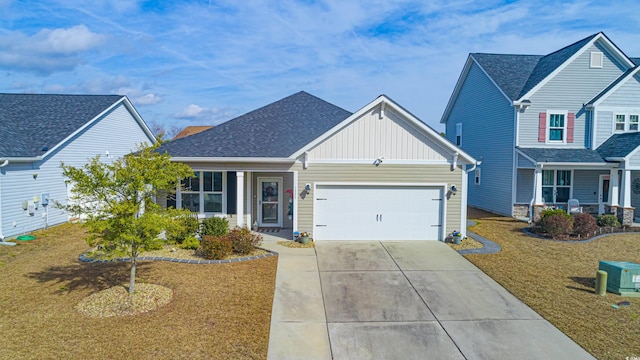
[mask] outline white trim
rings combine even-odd
[[[252,182],[253,174],[251,171],[247,171],[245,176],[247,185],[246,188],[247,197],[246,195],[247,218],[247,226],[252,229],[253,228],[252,213],[253,198],[252,193]]]
[[[260,227],[283,227],[283,213],[284,215],[283,206],[283,198],[284,182],[283,177],[273,176],[258,176],[256,180],[257,180],[257,191],[256,196],[257,204],[257,222]],[[278,223],[262,223],[262,207],[261,209],[262,201],[262,190],[261,186],[263,181],[274,181],[278,183],[278,198],[277,202],[278,206]]]
[[[70,140],[98,121],[102,120],[104,116],[113,110],[122,103],[139,125],[152,143],[156,143],[156,138],[144,122],[133,106],[129,101],[126,96],[122,96],[122,97],[79,128],[47,151],[40,158],[45,158],[56,151]]]
[[[452,162],[446,159],[444,160],[401,160],[387,159],[385,158],[380,166],[392,164],[401,165],[448,165],[452,163]],[[360,159],[313,159],[308,161],[309,164],[353,164],[358,165],[367,164],[373,164],[374,159],[368,159],[364,160]]]
[[[292,158],[275,158],[267,157],[263,158],[259,157],[172,157],[171,161],[177,162],[194,163],[200,162],[203,163],[231,163],[235,162],[242,163],[293,163],[297,161]]]
[[[480,167],[479,167],[475,169],[474,176],[474,185],[478,186],[481,185],[481,174],[482,172]],[[515,203],[515,201],[512,202]],[[514,183],[515,185],[515,182]]]
[[[553,168],[550,169],[545,166],[543,170],[541,167],[541,180],[540,191],[541,189],[540,198],[544,204],[550,204],[565,203],[565,201],[558,202],[556,198],[557,196],[557,191],[558,187],[567,188],[567,185],[557,185],[557,171],[569,171],[570,174],[569,195],[567,199],[568,200],[573,198],[574,182],[575,182],[574,169],[562,168],[555,169]],[[544,187],[552,187],[553,191],[551,196],[553,197],[552,202],[548,203],[545,201],[543,196],[542,191]],[[553,171],[553,185],[544,185],[544,171]]]
[[[375,108],[384,102],[389,107],[407,120],[409,125],[413,126],[431,138],[438,145],[452,154],[458,152],[467,163],[472,164],[476,162],[474,158],[442,137],[441,135],[410,113],[405,110],[390,99],[383,94],[370,103],[366,105],[356,112],[300,149],[289,157],[294,159],[297,158],[310,149],[316,146],[328,138],[341,130],[349,124]]]
[[[236,212],[237,220],[236,218],[237,226],[242,227],[244,226],[244,210],[243,206],[244,198],[243,199],[244,193],[244,172],[240,171],[236,171]]]
[[[622,200],[620,205],[624,208],[629,208],[632,206],[631,201],[631,171],[628,169],[622,169],[621,189],[622,191]]]
[[[372,182],[313,182],[313,195],[312,204],[313,210],[312,229],[316,228],[317,221],[316,202],[316,192],[317,186],[360,186],[383,187],[420,187],[441,188],[442,192],[441,194],[443,198],[442,203],[441,215],[442,225],[440,226],[439,241],[444,241],[447,230],[446,228],[447,224],[447,205],[448,201],[446,199],[447,190],[450,185],[446,183],[417,183],[395,182],[388,183]],[[462,228],[466,230],[466,226]]]
[[[298,180],[299,182],[298,175],[298,171],[294,171],[293,174],[293,188],[294,194],[293,201],[294,199],[293,208],[293,212],[292,231],[294,232],[298,231],[298,209],[299,195]]]
[[[461,234],[463,238],[467,236],[467,201],[469,184],[468,179],[468,172],[464,167],[462,172],[461,170],[461,195],[460,193],[461,199],[461,217],[460,228]],[[444,229],[446,233],[446,224],[443,224]],[[479,170],[476,166],[474,173]],[[444,195],[446,194],[446,187]]]
[[[546,125],[545,144],[567,144],[568,128],[568,110],[546,110]],[[564,115],[563,128],[563,133],[562,140],[550,140],[551,126],[551,115]],[[559,127],[554,127],[555,130]]]
[[[497,85],[491,76],[489,76],[482,66],[477,62],[475,58],[470,54],[457,81],[451,96],[448,102],[444,112],[441,118],[440,123],[446,123],[448,118],[460,92],[462,87],[466,81],[469,72],[474,62],[478,67],[491,82],[502,95],[506,98],[509,103],[512,103],[512,99],[506,95],[502,89]]]
[[[580,49],[577,51],[568,59],[562,64],[555,69],[552,73],[547,76],[530,90],[517,100],[528,99],[542,87],[545,85],[559,73],[562,71],[571,63],[585,52],[598,41],[604,42],[603,46],[607,47],[614,57],[616,57],[624,63],[630,68],[635,67],[635,64],[611,42],[607,38],[602,32],[600,32]]]
[[[222,192],[212,191],[205,193],[221,193],[222,201],[222,207],[221,212],[205,212],[204,209],[204,176],[199,175],[199,189],[198,193],[199,197],[199,208],[197,213],[206,216],[207,214],[212,215],[228,215],[227,208],[227,173],[228,171],[204,169],[202,170],[192,169],[194,173],[210,172],[214,173],[219,171],[222,175]],[[187,193],[192,194],[197,193],[194,191],[182,191],[180,183],[176,191],[176,209],[182,209],[182,194]]]
[[[591,143],[589,147],[591,149],[596,149],[597,117],[597,111],[593,108],[587,108],[585,115],[586,117],[590,112],[591,114],[591,125],[590,129],[591,133]],[[575,123],[574,125],[574,130],[575,128]]]
[[[599,178],[598,185],[598,214],[605,214],[605,205],[612,203],[613,196],[613,181],[611,181],[612,176],[614,173],[613,169],[609,174],[600,174],[598,180]],[[603,201],[603,185],[605,178],[609,178],[605,180],[609,180],[608,197],[607,201]],[[615,170],[616,177],[617,179],[617,170]],[[617,194],[617,185],[615,191]],[[615,202],[617,206],[617,198]]]
[[[590,54],[590,68],[603,68],[604,58],[604,53],[600,51],[591,51]]]

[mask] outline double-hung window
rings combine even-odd
[[[181,200],[181,208],[191,210],[189,211],[200,213],[223,213],[223,172],[201,171],[196,171],[194,177],[187,178],[182,181]]]
[[[542,178],[542,196],[545,203],[564,203],[568,201],[571,195],[572,171],[570,170],[543,170]]]
[[[456,126],[456,145],[459,147],[461,147],[462,143],[462,123],[457,123]]]
[[[639,122],[640,114],[625,114],[617,113],[615,116],[615,132],[634,132],[639,131]]]
[[[551,110],[548,114],[549,118],[549,134],[548,138],[550,142],[565,142],[566,138],[566,113],[558,112],[551,112]]]

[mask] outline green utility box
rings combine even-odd
[[[599,261],[599,270],[603,270],[607,272],[608,276],[607,283],[607,291],[624,296],[636,297],[640,297],[640,264],[628,262],[610,261]]]

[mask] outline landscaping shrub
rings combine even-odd
[[[197,250],[200,246],[200,240],[199,240],[194,236],[189,236],[178,246],[183,249],[193,250]]]
[[[599,215],[596,220],[598,226],[605,227],[620,227],[621,225],[616,215],[610,214],[602,214],[604,215]]]
[[[588,238],[593,235],[596,231],[598,227],[595,219],[592,215],[583,213],[578,213],[573,216],[573,228],[574,232],[582,237]]]
[[[561,211],[555,210],[554,213],[543,214],[547,211],[544,211],[542,216],[539,222],[538,221],[538,226],[543,233],[547,233],[549,235],[554,239],[562,235],[566,235],[572,232],[573,223],[573,219],[565,211]]]
[[[226,236],[217,236],[205,235],[200,243],[197,253],[201,256],[206,259],[214,260],[218,260],[226,258],[233,251],[233,246],[230,239]]]
[[[214,217],[210,217],[203,220],[200,231],[202,236],[208,235],[211,236],[223,236],[229,233],[229,226],[227,218]]]
[[[561,209],[544,209],[540,214],[541,219],[549,216],[558,215],[563,215],[569,217],[570,217],[567,213],[567,212]]]
[[[173,219],[172,224],[166,230],[167,242],[172,243],[182,244],[185,239],[192,236],[197,232],[200,224],[197,218],[188,215],[184,215]]]
[[[230,240],[233,248],[233,252],[237,254],[246,255],[251,253],[255,247],[260,245],[262,241],[262,236],[252,233],[249,228],[245,226],[244,228],[237,227],[229,232],[227,236]]]

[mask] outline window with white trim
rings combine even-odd
[[[545,203],[566,203],[570,197],[572,190],[571,186],[572,170],[543,170],[542,177],[542,196]]]
[[[459,147],[461,147],[462,143],[462,123],[457,123],[456,126],[456,145]]]
[[[481,181],[481,170],[480,168],[476,168],[475,173],[475,185],[480,185]]]
[[[590,67],[593,68],[602,68],[603,66],[603,59],[604,57],[602,52],[591,52],[590,55]]]
[[[614,132],[634,132],[639,131],[639,122],[640,114],[616,113],[615,115]]]
[[[565,112],[560,112],[548,111],[548,134],[547,139],[549,139],[549,142],[566,142],[566,129],[567,121],[566,123],[567,113]]]
[[[200,171],[196,171],[194,177],[184,179],[182,182],[182,188],[180,191],[180,195],[179,207],[185,209],[198,213],[223,213],[223,172]]]

